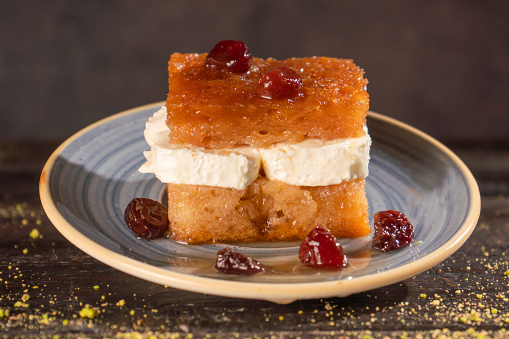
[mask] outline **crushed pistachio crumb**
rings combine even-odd
[[[40,238],[41,235],[39,230],[36,228],[35,228],[29,233],[29,237],[33,239],[37,239]]]
[[[80,312],[79,310],[79,313],[80,317],[85,318],[94,319],[99,313],[99,311],[90,307],[89,305],[84,306]]]
[[[481,318],[480,318],[478,313],[474,310],[472,310],[470,314],[470,320],[473,321],[481,321]]]
[[[30,305],[22,301],[18,301],[14,303],[14,307],[17,307],[28,308],[29,306]]]

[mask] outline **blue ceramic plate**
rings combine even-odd
[[[370,249],[371,237],[340,240],[351,265],[339,272],[320,271],[304,267],[297,259],[299,243],[235,244],[236,249],[272,267],[276,272],[247,277],[229,275],[217,272],[214,268],[216,252],[225,245],[185,245],[166,239],[148,241],[136,238],[123,222],[123,214],[126,206],[133,197],[146,197],[161,201],[164,196],[164,185],[153,176],[136,171],[144,161],[143,151],[149,149],[143,137],[145,122],[163,103],[156,103],[117,114],[98,122],[79,132],[62,144],[48,160],[41,175],[40,188],[41,201],[48,216],[57,229],[70,241],[83,251],[103,262],[126,273],[157,283],[191,291],[232,297],[262,299],[283,303],[301,299],[343,296],[384,286],[406,279],[430,268],[447,258],[465,242],[477,223],[480,211],[480,196],[476,182],[467,168],[455,154],[431,137],[409,126],[382,115],[369,112],[368,125],[373,142],[371,152],[370,172],[366,186],[371,222],[373,213],[382,210],[393,209],[403,211],[415,227],[415,239],[412,245],[397,251],[382,253]]]

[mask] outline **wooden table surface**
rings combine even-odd
[[[130,276],[97,261],[72,245],[53,227],[41,207],[38,190],[39,175],[46,160],[56,147],[57,143],[25,141],[0,143],[0,293],[0,336],[9,337],[138,337],[150,336],[178,338],[226,337],[230,338],[273,337],[295,338],[350,337],[377,338],[388,337],[468,337],[509,337],[509,145],[449,145],[467,164],[478,181],[482,196],[482,208],[479,223],[469,240],[451,257],[429,270],[400,283],[343,298],[298,301],[285,305],[262,301],[235,299],[182,291],[159,285]]]

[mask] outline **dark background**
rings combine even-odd
[[[89,124],[119,111],[165,99],[167,91],[167,61],[173,52],[208,52],[218,40],[233,39],[245,41],[254,56],[282,58],[318,55],[351,58],[364,69],[370,82],[371,109],[409,123],[444,142],[509,140],[509,1],[185,1],[0,1],[0,140],[63,140]]]

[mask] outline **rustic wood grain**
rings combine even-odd
[[[39,202],[38,180],[43,165],[57,143],[26,142],[0,143],[0,248],[2,255],[0,266],[0,337],[33,337],[40,336],[83,337],[146,336],[153,334],[160,337],[248,337],[363,337],[475,337],[481,335],[489,337],[505,337],[509,326],[509,269],[508,265],[509,235],[509,147],[453,145],[453,150],[465,160],[478,180],[482,194],[481,218],[473,234],[464,246],[449,258],[432,269],[400,283],[343,298],[297,301],[286,306],[263,301],[226,298],[177,290],[138,279],[109,267],[83,253],[59,234],[46,217]],[[79,315],[86,305],[101,312],[91,319]],[[29,236],[34,227],[40,231],[41,237],[33,239]]]

